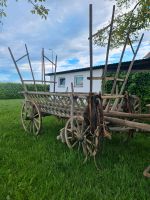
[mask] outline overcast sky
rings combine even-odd
[[[25,54],[24,44],[27,44],[36,78],[41,77],[41,49],[44,47],[47,57],[51,58],[52,53],[51,49],[58,54],[58,71],[80,68],[89,66],[88,27],[88,11],[89,3],[93,3],[93,32],[97,31],[99,27],[106,25],[111,16],[113,1],[111,0],[77,0],[73,1],[67,0],[50,0],[47,6],[50,10],[49,15],[47,20],[42,20],[41,18],[30,13],[31,5],[25,1],[13,2],[8,1],[7,18],[3,20],[3,26],[0,26],[0,82],[18,82],[19,78],[17,74],[8,51],[8,46],[11,47],[13,53],[16,59]],[[141,59],[150,51],[149,40],[149,33],[145,31],[145,36],[136,59]],[[94,46],[94,65],[103,64],[105,60],[106,49]],[[109,63],[118,62],[122,47],[110,51]],[[25,59],[19,64],[25,79],[30,78],[28,72],[27,60]],[[132,54],[128,46],[124,60],[132,60]],[[47,63],[46,68],[46,72],[52,72],[51,65]]]

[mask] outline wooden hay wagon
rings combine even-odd
[[[132,136],[134,131],[140,130],[150,132],[150,125],[143,123],[143,119],[150,119],[150,114],[141,114],[140,99],[134,95],[130,95],[125,91],[125,87],[141,43],[144,35],[142,34],[136,49],[133,49],[129,36],[132,23],[132,11],[131,14],[131,20],[129,24],[129,30],[127,31],[125,41],[118,66],[114,77],[108,76],[107,69],[111,38],[113,27],[115,9],[115,5],[113,8],[112,16],[110,25],[106,28],[110,28],[107,49],[105,66],[102,77],[93,77],[93,73],[92,69],[93,65],[93,37],[97,34],[92,34],[92,6],[90,3],[89,10],[89,42],[90,64],[90,76],[88,77],[90,84],[89,93],[74,93],[73,84],[71,84],[71,92],[61,93],[55,92],[57,57],[56,55],[55,63],[48,58],[44,53],[44,48],[42,51],[42,81],[35,80],[27,47],[25,44],[26,54],[20,58],[16,60],[15,59],[10,48],[9,51],[21,80],[24,89],[23,94],[25,98],[21,113],[21,118],[24,129],[29,132],[38,135],[40,131],[42,122],[42,117],[53,115],[58,117],[67,119],[65,127],[60,130],[60,134],[57,138],[66,143],[69,148],[81,147],[87,159],[88,154],[95,157],[100,146],[100,142],[104,137],[111,138],[110,131],[117,131],[128,132],[128,136]],[[127,44],[129,41],[133,54],[133,58],[123,79],[119,76],[120,74],[122,61],[126,48]],[[24,80],[21,75],[17,63],[19,61],[24,57],[28,58],[30,70],[31,70],[32,80]],[[55,74],[53,82],[45,80],[45,66],[44,59],[50,61],[55,67]],[[53,92],[49,92],[45,89],[41,92],[37,91],[36,83],[38,83],[41,82],[46,89],[46,84],[53,83],[54,87]],[[92,92],[93,82],[95,80],[102,80],[101,94],[96,94]],[[26,82],[32,82],[35,87],[35,91],[29,91],[26,86]],[[106,87],[107,81],[112,81],[112,86],[110,94],[106,93]]]

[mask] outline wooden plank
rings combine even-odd
[[[124,126],[133,128],[142,130],[148,132],[150,132],[150,124],[141,123],[132,121],[125,120],[112,117],[108,117],[104,116],[104,119],[108,122],[112,123],[113,124],[118,124],[120,126]]]
[[[40,82],[44,83],[42,82],[49,83],[54,83],[54,81],[49,81],[39,80],[35,80],[35,82]],[[33,82],[33,80],[22,80],[25,82]],[[57,83],[56,81],[55,83]]]
[[[127,132],[131,130],[135,130],[133,128],[125,127],[109,127],[110,132],[111,131],[118,132]]]
[[[110,111],[108,112],[104,111],[104,115],[106,116],[119,117],[126,118],[135,119],[139,119],[150,118],[150,114],[143,114],[129,113],[120,112],[114,111]]]
[[[103,80],[105,78],[103,77],[92,77],[92,79],[93,80]],[[110,81],[114,81],[114,77],[105,77],[106,82],[107,80]],[[125,79],[118,78],[115,80],[123,82],[124,80]],[[86,78],[89,80],[91,79],[90,77],[89,77]]]
[[[123,95],[107,95],[105,96],[106,95],[102,96],[102,99],[112,99],[123,98],[125,96]]]
[[[41,95],[46,96],[44,95],[53,96],[62,96],[67,97],[71,96],[71,93],[67,92],[68,93],[62,92],[63,93],[55,92],[56,93],[50,92],[41,92],[37,91],[39,92],[31,91],[23,91],[19,93],[30,95],[30,94]],[[85,99],[90,95],[87,93],[83,93],[85,94],[79,93],[74,93],[74,96],[77,96],[79,98],[85,98]]]

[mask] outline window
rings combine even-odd
[[[58,86],[61,87],[65,87],[65,78],[64,77],[60,77],[58,81]]]
[[[83,76],[79,75],[81,76],[75,76],[74,81],[74,86],[77,87],[83,87]]]

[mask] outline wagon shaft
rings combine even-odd
[[[104,115],[106,116],[117,117],[121,118],[136,119],[149,119],[150,121],[150,114],[141,114],[131,113],[127,113],[115,111],[105,112],[104,110]]]
[[[150,132],[150,125],[148,124],[135,122],[133,121],[125,120],[112,117],[106,117],[105,115],[104,119],[108,122],[112,123],[113,124],[117,124],[117,125],[130,127],[135,129],[139,129],[145,131]]]

